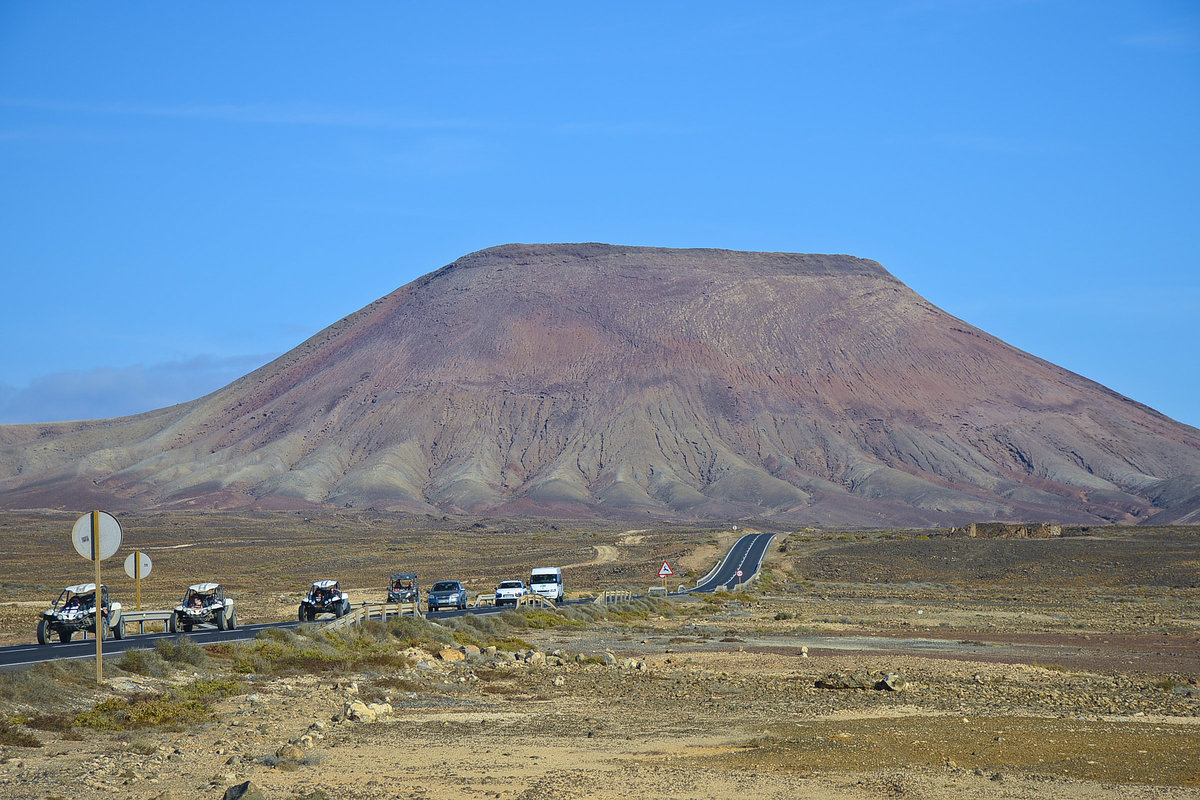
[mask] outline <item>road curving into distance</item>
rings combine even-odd
[[[692,592],[707,593],[722,587],[734,592],[757,575],[766,552],[776,534],[772,533],[746,533],[736,541],[723,561],[698,583]],[[741,577],[736,574],[740,569],[743,573]]]
[[[681,594],[713,592],[720,586],[735,591],[755,576],[775,533],[748,533],[739,538],[722,561],[693,588]],[[188,636],[199,644],[254,639],[262,630],[300,627],[300,621],[290,621],[244,625],[230,631],[221,631],[207,627],[187,633],[162,633],[134,634],[127,628],[126,638],[119,640],[106,637],[103,644],[104,656],[116,656],[128,649],[153,647],[160,639]],[[40,645],[33,643],[0,647],[0,671],[25,668],[46,661],[95,658],[95,639]],[[501,607],[486,606],[459,610],[449,610],[430,613],[425,616],[433,619],[453,617],[471,613],[481,615],[501,612]],[[591,601],[587,600],[568,601],[563,604]],[[735,573],[740,569],[744,573],[740,579]]]

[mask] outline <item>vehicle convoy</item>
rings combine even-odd
[[[333,614],[337,619],[349,613],[351,606],[348,593],[342,590],[338,581],[330,579],[314,581],[311,586],[307,595],[299,604],[298,615],[299,621],[313,621],[317,615],[324,613]]]
[[[419,603],[420,597],[418,581],[415,573],[392,574],[388,592],[387,601],[397,603]]]
[[[561,568],[555,567],[533,568],[531,573],[529,589],[531,593],[537,594],[555,602],[561,602],[564,598],[564,588]]]
[[[223,587],[216,583],[201,583],[190,586],[168,620],[168,630],[173,633],[179,631],[190,632],[196,625],[212,623],[219,630],[231,630],[237,625],[233,598],[226,597]]]
[[[460,581],[454,580],[447,580],[434,583],[427,594],[427,600],[428,610],[432,612],[444,608],[466,609],[468,596],[467,592]]]
[[[96,586],[93,582],[66,587],[48,610],[44,612],[37,625],[37,642],[42,645],[49,643],[51,637],[57,635],[59,641],[65,643],[71,641],[73,634],[80,631],[97,634]],[[121,603],[110,601],[107,586],[100,584],[100,616],[102,629],[107,628],[115,639],[124,639],[125,629]]]
[[[496,588],[494,593],[496,605],[517,605],[519,598],[529,593],[529,591],[521,580],[506,580],[499,583]]]

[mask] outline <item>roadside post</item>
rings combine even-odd
[[[739,590],[742,583],[742,579],[744,574],[742,569],[739,568],[735,573],[737,580],[737,587]]]
[[[667,595],[667,577],[674,575],[674,573],[667,560],[664,560],[658,573],[663,582],[664,595]]]
[[[127,575],[135,580],[136,594],[136,610],[141,611],[140,584],[141,578],[150,574],[152,567],[152,562],[148,555],[140,551],[135,550],[124,562],[124,568]]]
[[[72,541],[75,549],[83,557],[94,562],[95,568],[95,576],[96,680],[97,684],[103,684],[102,642],[104,637],[105,621],[102,617],[102,598],[100,562],[116,553],[121,543],[122,533],[119,522],[110,513],[99,511],[94,511],[79,517],[72,530]]]

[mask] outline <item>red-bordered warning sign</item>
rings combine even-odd
[[[664,560],[657,575],[661,578],[663,578],[674,575],[674,573],[668,562]]]

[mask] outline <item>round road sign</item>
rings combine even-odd
[[[104,560],[114,555],[119,548],[122,537],[121,525],[110,513],[102,512],[94,512],[96,519],[96,539],[98,543],[99,559]],[[93,532],[92,528],[93,512],[79,517],[73,528],[72,535],[73,545],[78,553],[90,562],[93,558]]]
[[[125,571],[130,578],[145,578],[151,573],[152,563],[150,557],[142,552],[138,551],[129,555],[124,563],[124,567]],[[140,576],[137,570],[140,566]]]
[[[743,571],[739,568],[735,573],[736,577],[740,578],[743,577]]]

